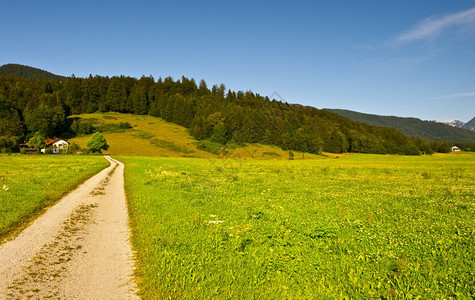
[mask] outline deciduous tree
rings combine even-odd
[[[86,148],[89,152],[96,153],[102,153],[102,150],[107,150],[109,149],[109,145],[108,145],[106,140],[102,134],[98,132],[94,133],[91,138],[88,142],[87,141]]]

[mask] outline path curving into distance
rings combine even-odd
[[[51,298],[70,299],[139,299],[136,295],[136,287],[133,277],[134,264],[132,248],[130,242],[130,232],[124,186],[124,164],[107,156],[111,165],[81,185],[53,206],[14,239],[0,245],[0,299],[30,298],[35,299]]]

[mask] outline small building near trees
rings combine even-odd
[[[29,147],[28,142],[19,145],[20,151],[22,148],[26,148],[27,153],[36,153],[39,151],[43,153],[45,153],[47,149],[51,149],[51,153],[56,154],[62,153],[67,151],[69,146],[68,142],[61,138],[53,137],[55,138],[51,139],[47,138],[45,142],[45,148],[40,149],[31,147]]]
[[[451,149],[453,152],[457,151],[461,151],[459,147],[455,146],[452,146]]]

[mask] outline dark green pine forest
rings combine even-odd
[[[346,152],[417,155],[421,154],[430,154],[435,151],[448,152],[450,148],[448,142],[428,140],[406,136],[394,128],[373,126],[351,120],[328,111],[274,100],[249,91],[245,92],[227,90],[223,84],[209,87],[203,79],[199,83],[185,77],[175,80],[170,77],[156,80],[152,77],[143,77],[139,79],[124,76],[116,77],[91,76],[84,78],[53,76],[44,76],[44,71],[38,70],[42,72],[27,76],[12,72],[8,75],[0,75],[0,147],[4,151],[16,151],[18,143],[27,139],[37,132],[46,137],[60,136],[71,132],[71,120],[67,117],[74,114],[101,112],[116,112],[155,116],[188,128],[191,135],[200,140],[210,140],[225,145],[230,142],[239,144],[252,143],[273,144],[288,150],[306,151],[312,153],[328,152],[339,153]],[[470,143],[459,144],[467,150],[475,149],[475,145]]]

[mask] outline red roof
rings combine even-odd
[[[54,137],[53,139],[47,138],[46,139],[45,143],[46,147],[47,147],[60,140],[64,140],[62,138],[58,138]],[[21,144],[27,146],[28,146],[28,142],[23,143],[25,144]]]
[[[60,138],[53,137],[55,138],[51,139],[47,138],[45,143],[47,147],[48,146],[49,146],[54,143],[60,140],[63,140]]]

